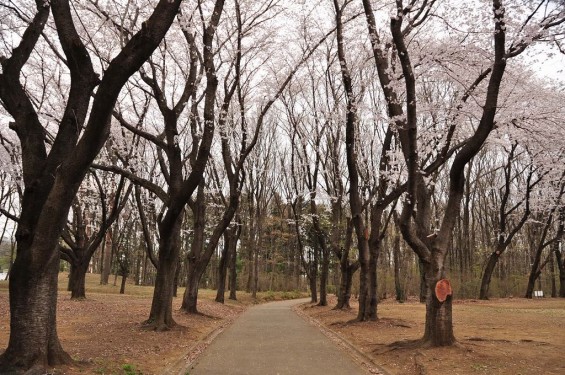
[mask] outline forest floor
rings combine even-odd
[[[565,299],[496,299],[488,301],[468,300],[454,301],[453,308],[454,330],[458,342],[456,346],[448,348],[421,348],[406,346],[408,342],[421,338],[424,331],[425,305],[415,301],[409,301],[402,304],[390,299],[382,301],[378,307],[379,320],[374,322],[352,322],[357,312],[357,304],[354,300],[350,311],[331,310],[337,302],[335,298],[329,298],[329,306],[302,305],[301,309],[316,322],[344,339],[391,374],[428,374],[510,374],[514,375],[565,374]]]
[[[259,293],[257,302],[253,300],[249,294],[238,291],[238,301],[226,300],[226,305],[214,302],[216,292],[211,290],[200,290],[198,306],[201,315],[185,314],[179,311],[182,300],[182,294],[173,300],[173,316],[178,326],[168,332],[157,332],[145,329],[141,323],[147,319],[151,307],[152,287],[135,286],[128,284],[124,295],[119,294],[119,278],[118,285],[99,285],[100,275],[87,274],[86,300],[72,301],[66,289],[67,275],[63,273],[59,277],[58,322],[57,329],[63,348],[77,361],[75,365],[56,369],[53,374],[141,375],[176,373],[180,362],[196,357],[207,346],[210,335],[216,333],[227,326],[251,304],[301,296],[297,293]],[[0,353],[6,348],[9,337],[9,310],[7,282],[0,281]],[[179,293],[183,292],[185,288],[179,288]]]

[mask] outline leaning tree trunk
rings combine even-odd
[[[536,280],[540,277],[543,266],[541,266],[541,254],[543,250],[543,246],[539,246],[536,253],[531,269],[528,281],[525,297],[530,299],[533,298],[533,293],[535,288],[535,284]]]
[[[497,250],[491,254],[486,265],[481,282],[480,292],[479,299],[484,300],[488,300],[489,296],[488,291],[489,293],[489,288],[492,276],[492,275],[500,257],[501,252]]]
[[[535,287],[535,282],[539,277],[541,275],[541,271],[539,270],[532,270],[529,276],[527,287],[526,291],[525,298],[531,299],[533,298],[533,294]]]
[[[125,292],[125,288],[128,275],[126,272],[123,272],[122,275],[121,284],[119,294],[124,294]]]
[[[433,259],[431,263],[423,263],[426,287],[426,308],[425,331],[423,339],[425,345],[429,345],[433,347],[442,346],[450,346],[456,342],[453,332],[452,315],[452,294],[447,295],[445,301],[441,301],[436,294],[436,284],[445,277],[444,260]]]

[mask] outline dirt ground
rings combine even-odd
[[[457,347],[433,349],[403,348],[391,343],[406,342],[420,338],[424,329],[425,306],[415,301],[400,304],[392,300],[385,300],[379,306],[379,322],[350,323],[356,317],[355,300],[351,311],[334,311],[335,297],[330,297],[330,307],[304,306],[304,312],[344,338],[391,374],[510,374],[514,375],[565,374],[565,299],[503,299],[487,301],[466,300],[453,302],[454,328],[458,343]],[[146,374],[164,374],[178,366],[184,357],[197,355],[206,347],[203,339],[230,323],[253,302],[248,294],[238,293],[239,302],[229,301],[224,305],[213,302],[214,292],[206,289],[200,292],[199,308],[203,315],[187,315],[179,312],[181,297],[174,299],[174,318],[180,326],[168,332],[146,331],[141,324],[147,317],[150,309],[152,288],[127,285],[125,296],[118,294],[119,286],[99,286],[99,275],[89,275],[87,283],[87,299],[83,301],[71,301],[65,289],[66,275],[60,276],[60,288],[58,308],[58,332],[63,346],[77,362],[74,366],[57,369],[56,374]],[[9,336],[9,308],[6,282],[0,282],[0,352],[6,347]],[[275,300],[282,296],[268,292],[259,296],[263,300]]]
[[[389,299],[382,302],[378,308],[379,320],[375,322],[351,323],[356,316],[356,305],[349,311],[332,311],[336,298],[331,298],[329,307],[306,305],[302,308],[304,312],[346,340],[391,374],[510,374],[514,375],[565,374],[565,300],[548,298],[531,300],[523,299],[502,299],[487,301],[467,300],[454,302],[453,311],[455,335],[458,341],[457,346],[449,348],[407,348],[397,344],[421,338],[424,330],[425,306],[416,301],[411,301],[401,304]]]
[[[60,288],[58,306],[58,333],[64,349],[77,361],[76,365],[56,370],[55,374],[124,374],[128,375],[141,374],[164,374],[177,367],[184,357],[197,355],[205,346],[203,341],[209,334],[233,321],[252,301],[248,294],[240,293],[240,302],[227,301],[225,305],[214,302],[215,291],[202,290],[199,295],[199,311],[204,315],[190,315],[179,312],[182,296],[174,299],[174,318],[178,324],[176,328],[167,332],[157,332],[144,329],[142,323],[148,316],[151,304],[152,288],[128,285],[125,296],[118,294],[119,285],[99,286],[99,275],[88,275],[87,286],[87,299],[82,301],[70,301],[69,293],[64,290],[67,276],[63,273],[60,277]],[[9,337],[9,310],[7,282],[0,282],[0,353],[6,348]],[[261,296],[266,299],[276,299],[277,295]]]

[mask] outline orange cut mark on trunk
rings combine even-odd
[[[435,289],[435,293],[437,298],[440,302],[444,302],[447,298],[448,296],[452,295],[452,288],[450,283],[449,280],[445,279],[440,279],[436,284]]]

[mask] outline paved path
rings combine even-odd
[[[212,342],[190,371],[190,375],[230,375],[241,374],[282,375],[299,374],[346,375],[367,374],[346,353],[341,351],[338,347],[316,328],[312,326],[292,311],[290,307],[308,300],[294,300],[292,301],[274,302],[252,307],[248,310]]]

